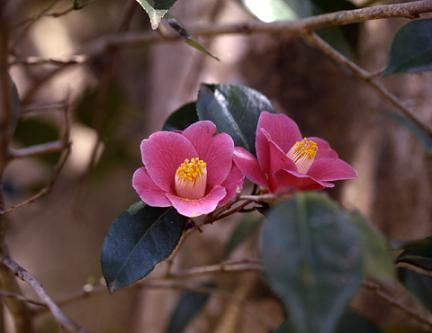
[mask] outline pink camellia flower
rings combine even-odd
[[[217,206],[230,201],[235,197],[237,189],[242,187],[244,177],[238,168],[233,163],[234,144],[232,138],[224,133],[217,134],[215,125],[209,121],[200,121],[191,125],[182,132],[176,132],[160,131],[153,134],[147,139],[143,140],[141,144],[141,153],[144,166],[136,170],[133,176],[132,184],[142,201],[151,206],[162,207],[173,206],[180,214],[190,217],[194,217],[212,212]]]
[[[253,182],[274,193],[292,190],[310,190],[334,187],[332,181],[356,178],[357,173],[349,164],[339,158],[337,154],[325,140],[315,137],[303,138],[297,125],[292,119],[285,115],[262,112],[259,119],[256,132],[256,148],[257,158],[243,148],[235,148],[234,161],[243,174]]]

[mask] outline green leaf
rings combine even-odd
[[[384,74],[385,76],[397,73],[414,73],[432,70],[432,19],[422,19],[413,21],[407,24],[400,29],[395,36],[392,43],[389,58],[389,62]]]
[[[308,333],[332,333],[348,302],[359,286],[362,276],[361,240],[356,227],[350,222],[351,216],[343,211],[331,200],[326,196],[313,193],[296,194],[291,199],[272,208],[267,216],[267,221],[263,226],[260,239],[262,255],[267,279],[271,287],[281,299],[290,315],[295,332]]]
[[[147,206],[144,203],[140,202],[131,206],[116,219],[111,226],[103,245],[101,259],[102,269],[104,277],[111,292],[129,285],[144,277],[152,271],[156,264],[167,258],[175,248],[183,232],[186,218],[180,215],[172,208],[159,208]]]
[[[189,291],[183,293],[177,305],[171,315],[171,317],[165,333],[180,333],[184,332],[188,325],[199,313],[203,309],[207,303],[209,298],[209,293],[204,293],[193,291]],[[209,287],[208,283],[205,287]]]
[[[198,116],[200,120],[209,120],[214,122],[220,132],[226,132],[233,138],[235,145],[244,147],[251,152],[255,154],[255,134],[259,116],[262,111],[275,112],[269,100],[263,95],[257,91],[248,87],[240,85],[208,84],[202,84],[198,95],[197,106]]]
[[[408,243],[403,246],[404,250],[398,257],[395,262],[404,262],[432,271],[432,237],[428,237],[421,240]]]
[[[205,54],[217,61],[220,61],[220,59],[209,51],[207,48],[188,32],[184,26],[176,19],[173,17],[169,17],[166,21],[173,31],[174,30],[181,37],[183,38],[188,45]]]
[[[432,153],[432,136],[428,133],[426,131],[404,115],[399,113],[393,112],[385,112],[384,115],[388,116],[392,121],[401,126],[404,127],[415,136],[417,140],[421,143],[429,154]]]
[[[177,0],[137,0],[138,2],[143,8],[147,13],[150,19],[152,29],[157,29],[162,19],[168,11],[168,10]]]
[[[237,224],[230,237],[228,241],[226,242],[224,252],[224,259],[228,258],[233,251],[243,242],[255,232],[261,224],[262,220],[254,216],[247,215]]]
[[[395,277],[395,273],[393,260],[388,243],[384,236],[372,225],[366,221],[366,219],[359,214],[352,214],[352,218],[351,221],[357,226],[361,239],[363,255],[363,264],[365,276],[385,280],[393,279]]]
[[[197,115],[196,106],[196,102],[191,102],[184,105],[177,110],[172,113],[165,122],[162,129],[168,131],[183,130],[190,125],[199,120]]]

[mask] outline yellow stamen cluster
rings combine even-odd
[[[199,159],[198,157],[195,157],[191,159],[185,159],[183,163],[179,166],[176,172],[176,174],[177,178],[181,181],[186,181],[193,182],[201,175],[203,175],[206,170],[206,165],[207,165],[204,161]]]
[[[296,163],[301,159],[306,159],[310,160],[314,158],[316,156],[318,149],[318,145],[314,141],[304,138],[303,140],[299,141],[297,141],[293,148],[293,154],[292,158],[295,163]]]

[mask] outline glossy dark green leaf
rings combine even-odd
[[[261,224],[262,220],[255,216],[247,215],[237,224],[228,240],[225,245],[224,254],[224,258],[228,258],[231,253],[248,238],[254,233],[255,233]]]
[[[168,118],[162,128],[164,130],[170,131],[183,130],[190,125],[199,120],[197,115],[196,106],[196,102],[191,102],[184,105],[177,110],[172,113]]]
[[[177,0],[137,0],[138,2],[143,8],[147,13],[150,19],[152,29],[157,29],[160,23],[161,19],[165,16],[169,9]]]
[[[365,276],[383,280],[389,280],[395,278],[395,273],[393,259],[388,243],[384,236],[372,225],[363,217],[357,213],[352,215],[352,221],[357,227],[361,238],[363,257],[363,264]]]
[[[135,282],[144,277],[152,271],[155,265],[167,258],[175,248],[183,232],[186,218],[180,215],[172,208],[159,208],[147,206],[141,202],[131,206],[118,217],[112,224],[103,244],[101,259],[102,269],[105,280],[110,291],[114,291],[127,286]]]
[[[403,246],[404,250],[398,257],[396,260],[398,262],[406,262],[413,265],[418,266],[427,270],[432,270],[432,237],[424,238],[426,239],[411,242],[406,244]]]
[[[387,75],[404,72],[407,73],[414,73],[432,70],[432,19],[422,19],[413,21],[407,24],[400,29],[395,36],[392,43],[389,58],[389,63],[383,75]]]
[[[361,241],[357,228],[349,221],[352,217],[337,206],[332,200],[325,196],[313,193],[296,194],[289,200],[272,208],[267,215],[267,219],[262,228],[260,240],[262,254],[266,277],[271,287],[283,302],[290,316],[295,332],[308,333],[333,333],[336,326],[347,304],[358,288],[362,277]]]
[[[255,138],[256,128],[259,116],[262,111],[275,112],[269,100],[263,95],[257,91],[248,87],[240,85],[208,84],[202,84],[198,95],[197,106],[198,116],[200,120],[209,120],[215,123],[219,131],[228,133],[233,139],[236,146],[241,146],[255,154]]]
[[[432,154],[432,136],[428,133],[426,131],[404,115],[399,113],[393,112],[385,112],[384,114],[391,120],[397,124],[405,128],[415,136],[418,141],[422,144],[428,153]]]
[[[432,311],[432,278],[403,268],[398,268],[398,278],[405,287],[429,310]]]
[[[351,309],[346,309],[338,323],[334,333],[383,333],[379,326],[370,321]],[[274,333],[296,333],[290,321],[286,320]]]
[[[200,312],[204,308],[207,303],[209,299],[210,294],[208,293],[193,291],[187,291],[182,294],[176,306],[171,315],[171,317],[167,327],[164,333],[183,333],[189,324]],[[209,287],[208,283],[205,287]]]

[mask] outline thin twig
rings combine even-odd
[[[363,22],[371,20],[402,17],[411,19],[415,18],[424,13],[432,12],[432,2],[429,0],[423,0],[406,3],[385,5],[342,11],[310,17],[298,20],[267,23],[253,21],[247,22],[199,27],[189,29],[190,34],[199,37],[212,37],[229,34],[240,34],[244,35],[253,34],[302,34],[305,30],[312,31],[327,27],[345,25]],[[182,37],[175,32],[168,32],[162,36],[153,32],[126,32],[105,36],[97,39],[89,44],[76,54],[59,58],[32,57],[13,60],[9,65],[32,65],[47,64],[58,65],[81,64],[86,62],[90,59],[115,48],[133,47],[142,46],[147,44],[172,42],[181,41]]]
[[[2,302],[6,305],[9,312],[12,316],[16,333],[34,333],[33,322],[33,315],[31,312],[27,302],[22,299],[23,298],[20,287],[14,275],[4,264],[0,263],[0,288],[8,293],[16,295],[16,297],[2,297]],[[6,246],[2,246],[2,254],[7,252]],[[6,222],[4,216],[2,223]]]
[[[0,290],[0,296],[8,298],[13,298],[30,304],[33,305],[44,307],[46,307],[48,306],[44,303],[25,297],[23,295],[5,290]]]
[[[51,192],[69,156],[71,148],[70,139],[70,131],[69,108],[69,103],[67,97],[65,107],[63,111],[63,132],[61,137],[61,141],[64,148],[50,179],[45,187],[40,190],[40,191],[29,198],[17,204],[13,205],[5,210],[0,209],[0,216],[4,214],[8,214],[17,209],[32,203],[38,200]]]
[[[29,147],[18,149],[11,149],[10,151],[11,159],[19,159],[26,158],[48,154],[56,152],[62,152],[65,148],[65,142],[61,141],[54,141],[46,143],[35,145]]]
[[[48,111],[59,110],[64,110],[66,106],[65,102],[64,101],[60,102],[47,104],[43,104],[39,105],[37,104],[29,105],[23,108],[22,112],[22,116],[25,116],[30,114]]]
[[[176,281],[169,280],[171,281],[164,280],[149,282],[144,280],[127,288],[124,290],[164,289],[171,289],[176,290],[210,294],[225,298],[233,301],[240,305],[247,307],[248,306],[248,302],[237,297],[230,291],[218,288],[206,287],[201,285],[197,285],[189,283],[180,283]],[[62,300],[58,300],[56,303],[61,307],[76,303],[92,297],[109,294],[104,284],[98,284],[96,285],[86,285],[77,293]],[[246,309],[246,311],[267,329],[274,329],[273,324],[271,321],[260,313]],[[45,308],[39,308],[34,311],[34,315],[40,315],[46,313],[47,309]]]
[[[357,65],[340,53],[314,33],[307,32],[302,35],[309,43],[312,46],[320,50],[332,60],[348,69],[358,78],[364,81],[381,95],[386,100],[407,117],[428,133],[432,135],[432,128],[419,118],[418,115],[408,108],[395,96],[385,88],[381,82],[380,82],[367,71]],[[428,3],[432,4],[432,0]]]
[[[58,18],[66,15],[73,11],[81,10],[88,5],[96,1],[97,0],[91,0],[85,3],[81,7],[77,7],[73,5],[64,10],[53,12],[49,12],[54,6],[62,0],[55,0],[51,3],[44,9],[39,13],[31,17],[25,19],[17,24],[14,28],[15,29],[21,28],[22,29],[18,36],[15,40],[13,44],[12,49],[14,49],[27,33],[30,28],[38,21],[43,18],[49,17],[54,18]]]
[[[263,270],[262,264],[258,261],[254,259],[246,259],[237,261],[229,262],[213,265],[198,267],[188,269],[171,273],[170,275],[164,279],[173,279],[194,278],[209,275],[222,274],[227,273],[252,272],[259,272]],[[149,278],[148,280],[154,280]],[[156,277],[155,280],[158,280]]]
[[[173,280],[185,279],[186,278],[191,279],[206,276],[213,276],[219,274],[232,274],[250,272],[261,272],[263,268],[260,260],[253,258],[245,258],[247,259],[226,262],[215,265],[201,266],[183,270],[178,272],[172,272],[169,276],[155,277],[149,277],[129,287],[130,288],[141,288],[158,283],[172,283]],[[78,292],[71,296],[65,298],[56,302],[61,307],[101,294],[104,294],[108,292],[105,284],[100,282],[99,284],[93,285],[87,284]],[[44,312],[44,309],[38,309],[36,313]]]
[[[410,307],[402,303],[398,300],[393,297],[383,290],[380,285],[370,281],[364,281],[361,286],[373,292],[378,296],[385,301],[390,305],[398,309],[417,321],[417,322],[422,325],[426,327],[428,332],[432,332],[432,321],[429,317],[425,316],[418,312],[414,310]]]
[[[5,20],[3,10],[4,3],[0,5],[0,210],[2,210],[4,206],[4,202],[2,188],[2,179],[5,168],[9,158],[9,152],[10,130],[12,115],[11,87],[11,83],[9,77],[7,61],[8,63],[8,29]]]
[[[26,19],[22,21],[15,26],[15,28],[21,28],[21,30],[17,37],[16,37],[14,42],[12,44],[11,49],[14,54],[15,54],[15,48],[18,44],[24,37],[33,24],[34,24],[50,10],[61,0],[53,0],[53,1],[49,3],[47,7],[42,10],[41,12],[34,16]]]
[[[396,268],[401,268],[409,270],[414,272],[425,276],[432,277],[432,272],[423,268],[412,264],[407,262],[400,262],[396,263]]]
[[[50,310],[52,314],[58,323],[63,327],[70,332],[88,333],[89,331],[75,323],[63,313],[63,312],[59,307],[51,298],[46,292],[42,286],[42,284],[26,270],[17,263],[10,257],[6,256],[2,260],[5,265],[19,278],[23,281],[30,285],[30,286],[38,296],[41,300]]]

